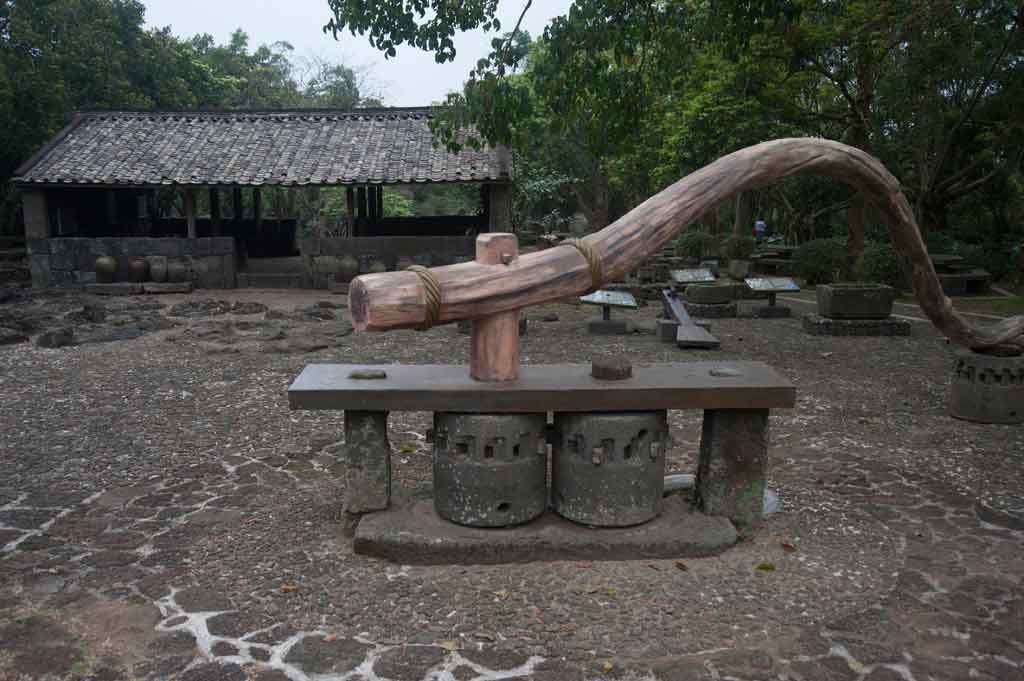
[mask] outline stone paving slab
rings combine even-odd
[[[531,523],[509,528],[469,528],[446,521],[436,513],[429,490],[393,497],[391,509],[363,516],[356,529],[354,548],[357,553],[383,558],[402,564],[494,564],[536,561],[577,560],[630,560],[702,557],[719,553],[736,543],[737,531],[726,518],[707,516],[693,509],[688,498],[678,494],[667,497],[662,515],[647,523],[629,528],[589,528],[562,518],[550,511]]]

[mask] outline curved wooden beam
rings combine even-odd
[[[877,159],[853,147],[825,139],[797,138],[771,141],[736,151],[689,175],[633,209],[616,222],[584,239],[602,260],[606,280],[614,280],[631,271],[709,209],[738,192],[769,184],[794,175],[814,172],[850,185],[867,197],[885,217],[896,249],[910,263],[913,289],[921,307],[938,329],[956,344],[979,350],[1007,346],[1024,350],[1024,316],[1011,318],[990,327],[974,327],[955,311],[942,289],[910,206],[897,181]],[[476,318],[582,294],[591,288],[590,267],[578,248],[563,246],[521,256],[509,265],[487,265],[473,262],[431,269],[443,290],[439,323]],[[424,320],[426,300],[420,279],[409,271],[364,275],[354,280],[350,290],[350,310],[357,330],[383,330],[415,327]]]

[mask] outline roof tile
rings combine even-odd
[[[480,181],[510,181],[512,168],[505,148],[464,149],[456,155],[435,147],[429,125],[432,109],[376,109],[363,111],[159,112],[86,112],[64,136],[55,140],[15,178],[15,182],[49,184],[156,185],[160,184],[243,185],[356,184],[370,181],[388,183]]]

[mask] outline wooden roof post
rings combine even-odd
[[[501,184],[491,184],[487,193],[488,203],[486,213],[488,217],[488,223],[487,227],[489,232],[511,232],[512,185],[507,183]]]
[[[263,218],[261,188],[255,186],[252,191],[253,201],[253,207],[254,221],[257,229],[261,228]]]
[[[518,376],[519,364],[519,310],[498,313],[473,320],[471,335],[470,373],[472,378],[479,381],[495,382],[515,380]],[[513,263],[518,257],[518,244],[516,235],[508,233],[491,233],[478,235],[476,243],[476,263],[504,267]]]
[[[184,192],[184,203],[187,227],[187,237],[190,239],[196,239],[196,208],[195,191],[191,188],[186,188]]]
[[[209,192],[211,227],[213,236],[220,236],[221,232],[221,218],[220,193],[218,187],[210,187]]]
[[[346,235],[352,237],[356,235],[355,224],[355,192],[352,186],[346,188],[347,225]]]

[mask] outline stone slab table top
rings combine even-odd
[[[483,382],[472,380],[465,365],[368,365],[308,364],[289,389],[289,405],[294,410],[440,411],[491,412],[584,411],[682,409],[752,409],[793,408],[796,390],[791,382],[765,363],[745,361],[699,362],[634,364],[633,377],[619,381],[601,381],[590,376],[590,364],[523,365],[518,379],[504,382]],[[358,377],[384,372],[386,377],[373,379]]]

